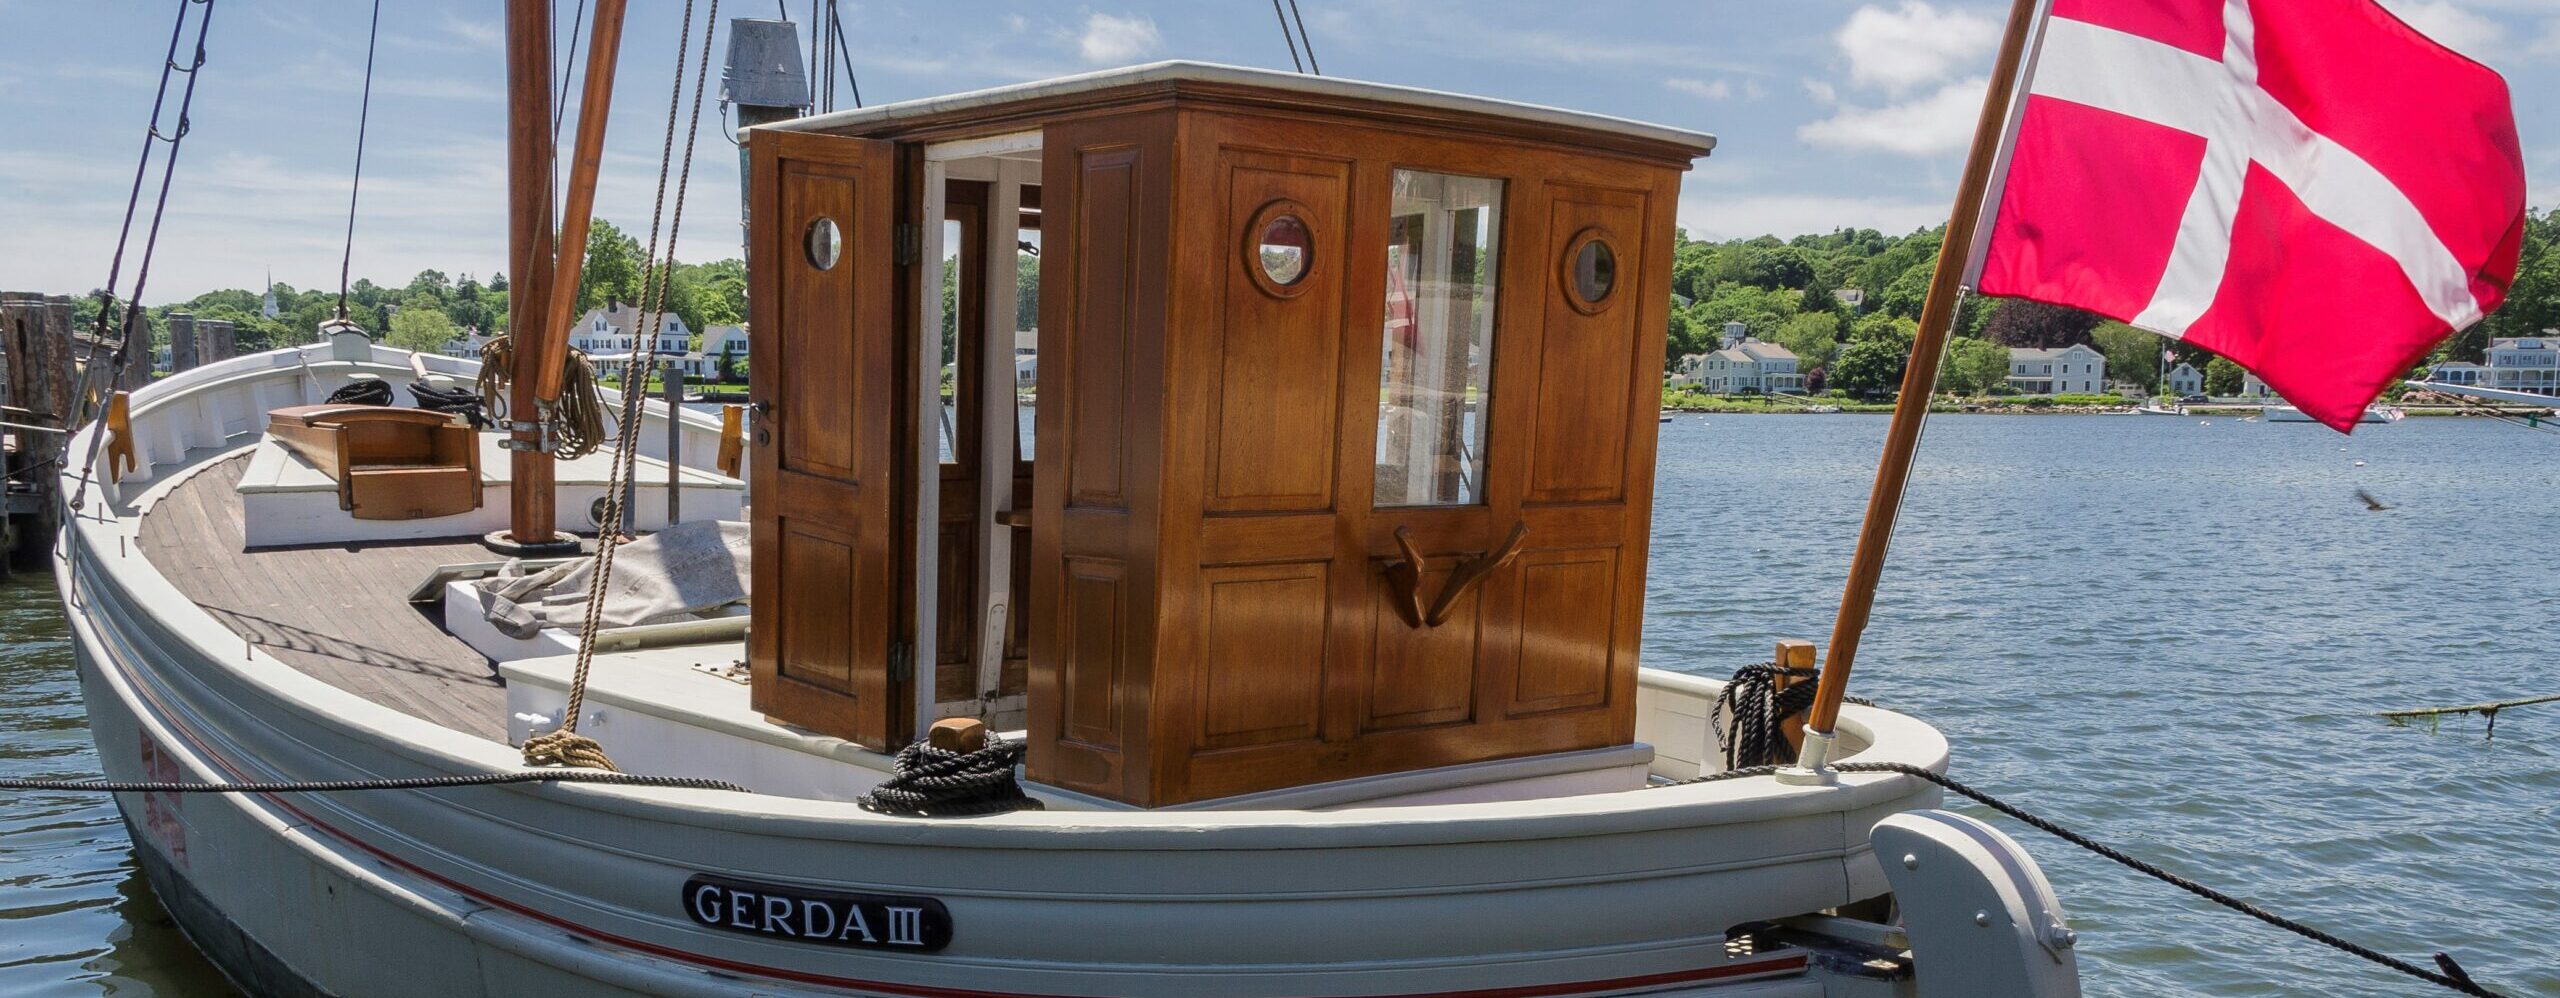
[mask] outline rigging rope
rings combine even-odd
[[[2005,800],[1928,769],[1904,763],[1851,761],[1832,764],[1840,773],[1892,773],[1920,779],[1960,795],[2095,854],[2221,906],[2419,980],[2480,998],[2507,998],[2476,983],[2447,952],[2437,952],[2432,956],[2439,969],[2434,972],[2275,913],[2251,903],[2168,871],[2099,842]],[[1652,785],[1646,789],[1662,789],[1774,775],[1781,766],[1763,765],[1740,769],[1732,769],[1675,782]]]
[[[548,769],[449,776],[328,781],[291,781],[231,783],[195,783],[156,781],[103,781],[0,778],[0,789],[46,792],[143,793],[230,793],[234,794],[325,793],[380,790],[406,790],[563,782],[642,787],[715,790],[749,793],[745,788],[722,781],[702,778],[656,776],[575,769]]]
[[[1306,73],[1306,67],[1299,55],[1297,43],[1291,32],[1290,24],[1282,9],[1281,0],[1272,0],[1275,18],[1279,23],[1295,69],[1302,74]]]
[[[1288,0],[1289,9],[1292,17],[1296,22],[1297,31],[1300,44],[1304,47],[1309,69],[1313,75],[1323,76],[1321,69],[1317,62],[1311,38],[1307,34],[1303,19],[1300,13],[1297,0]]]
[[[368,38],[368,48],[360,110],[355,160],[351,180],[349,207],[345,243],[342,259],[341,284],[336,310],[337,319],[344,320],[348,318],[347,304],[353,240],[369,116],[370,90],[373,82],[381,0],[374,0]]]
[[[559,729],[528,738],[522,747],[527,764],[614,769],[598,743],[576,732],[601,622],[604,592],[612,571],[615,552],[625,533],[625,485],[635,474],[644,387],[657,355],[658,334],[664,323],[666,291],[671,281],[696,139],[720,0],[710,0],[706,14],[681,167],[676,176],[674,212],[667,213],[668,175],[676,159],[674,138],[685,89],[682,67],[693,29],[693,1],[686,0],[675,62],[675,70],[643,284],[644,325],[636,333],[631,354],[623,369],[617,448],[607,485],[575,668]],[[664,258],[659,257],[660,216],[668,216]],[[682,414],[671,405],[666,419],[678,421]]]
[[[607,436],[605,426],[606,414],[592,363],[584,352],[572,347],[564,356],[561,398],[540,412],[543,434],[553,455],[563,459],[574,459],[595,452]],[[511,334],[502,334],[487,341],[481,349],[481,367],[477,382],[487,419],[500,423],[509,419],[507,399],[514,369]]]
[[[846,43],[840,17],[833,17],[831,11],[831,24],[835,39],[835,47],[848,81],[850,92],[855,108],[859,109],[865,106],[860,92],[858,77],[850,60],[849,44]]]
[[[130,357],[131,336],[138,323],[149,333],[141,303],[163,218],[179,151],[190,128],[190,110],[200,70],[206,62],[205,42],[214,0],[179,0],[176,22],[128,202],[128,208],[111,265],[109,280],[100,293],[100,310],[93,329],[93,341],[101,346],[105,343],[109,315],[115,303],[114,286],[118,279],[154,141],[165,141],[170,145],[131,296],[126,297],[123,323],[117,335],[105,386],[119,384]],[[68,503],[71,510],[79,512],[106,435],[101,426],[91,432],[89,450]],[[182,73],[187,76],[173,133],[163,135],[159,126],[170,74]],[[181,68],[175,60],[189,5],[200,5],[205,9],[198,21],[192,64]],[[90,385],[97,370],[93,345],[92,362],[84,367],[75,406],[98,390]],[[109,407],[101,404],[95,414],[102,425]],[[62,458],[67,459],[70,435],[65,434]]]
[[[577,0],[571,29],[568,36],[571,42],[568,64],[561,68],[561,78],[553,104],[554,112],[552,126],[553,139],[556,145],[566,105],[566,99],[571,84],[575,77],[575,63],[581,47],[575,43],[583,27],[583,18],[586,7],[586,0]],[[558,47],[556,36],[552,43],[553,60],[558,61]],[[556,0],[553,0],[552,7],[556,24]]]

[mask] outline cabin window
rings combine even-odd
[[[1265,292],[1281,297],[1293,297],[1297,292],[1296,287],[1314,268],[1312,234],[1304,220],[1305,210],[1294,202],[1280,200],[1266,206],[1258,212],[1250,228],[1254,236],[1248,246],[1248,269],[1257,276],[1257,283]]]
[[[1587,313],[1596,313],[1604,306],[1614,289],[1616,274],[1615,252],[1606,234],[1596,228],[1579,234],[1569,243],[1565,263],[1567,271],[1565,283],[1577,308]]]
[[[1377,507],[1481,504],[1498,263],[1498,241],[1504,184],[1501,180],[1397,169],[1393,176],[1393,210],[1386,253],[1385,303],[1374,503]]]
[[[805,234],[804,247],[808,262],[818,270],[831,270],[840,257],[842,244],[841,232],[832,218],[821,216],[810,222]]]

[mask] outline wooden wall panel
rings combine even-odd
[[[1542,191],[1547,234],[1544,246],[1520,248],[1540,254],[1542,339],[1528,503],[1623,500],[1632,426],[1622,418],[1637,387],[1629,372],[1648,359],[1632,355],[1645,338],[1637,323],[1649,311],[1641,305],[1646,213],[1644,194],[1552,183]],[[1567,300],[1565,253],[1577,235],[1594,228],[1604,233],[1618,260],[1616,287],[1593,315]]]
[[[855,436],[847,431],[864,402],[857,394],[867,386],[839,380],[856,363],[853,329],[855,281],[844,279],[853,268],[848,259],[830,271],[818,271],[787,255],[779,262],[783,268],[782,320],[793,332],[791,362],[780,365],[781,393],[792,404],[780,408],[782,468],[834,478],[857,478]],[[847,236],[844,253],[849,256],[867,251],[851,243],[855,189],[862,179],[857,171],[796,162],[783,168],[782,213],[785,219],[828,218]],[[784,243],[796,250],[800,239]]]
[[[1617,613],[1615,550],[1534,551],[1514,562],[1518,587],[1519,643],[1508,711],[1511,716],[1604,705],[1609,699],[1614,651],[1611,638]]]
[[[817,612],[815,607],[783,616],[780,637],[780,674],[786,678],[846,695],[853,692],[854,639],[850,614]],[[813,593],[850,594],[856,590],[858,557],[853,540],[838,526],[795,517],[780,519],[780,528],[788,539],[778,550],[781,577]]]
[[[1217,567],[1204,570],[1206,585],[1202,629],[1207,653],[1201,664],[1197,749],[1207,751],[1315,738],[1318,734],[1328,631],[1328,562]]]
[[[1066,584],[1061,695],[1064,736],[1096,746],[1119,747],[1123,732],[1123,686],[1126,676],[1125,616],[1129,605],[1125,567],[1117,562],[1085,558],[1070,558],[1066,568]]]
[[[1136,295],[1142,155],[1134,145],[1080,150],[1077,154],[1079,181],[1071,230],[1079,269],[1074,290],[1076,343],[1070,361],[1069,500],[1074,506],[1125,507],[1126,464],[1121,435],[1128,418],[1133,300]]]
[[[1337,377],[1343,338],[1347,232],[1348,163],[1229,146],[1218,157],[1226,208],[1217,231],[1228,238],[1204,240],[1198,251],[1222,256],[1224,310],[1217,340],[1219,364],[1212,387],[1216,430],[1210,444],[1208,512],[1322,511],[1332,505]],[[1307,273],[1294,284],[1276,288],[1257,278],[1254,223],[1277,211],[1300,216],[1313,240]]]
[[[1409,627],[1392,603],[1394,594],[1381,575],[1373,588],[1373,652],[1362,731],[1370,732],[1461,723],[1472,720],[1478,678],[1480,592],[1466,597],[1440,627]],[[1454,565],[1429,570],[1423,577],[1423,591],[1435,594],[1448,583]]]

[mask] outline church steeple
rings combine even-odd
[[[265,287],[261,309],[262,315],[270,320],[279,317],[280,311],[274,290],[275,285],[272,278],[271,267],[267,272]]]

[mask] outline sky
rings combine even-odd
[[[1902,233],[1944,220],[2006,4],[1959,0],[1297,0],[1324,73],[1603,113],[1711,132],[1721,144],[1685,181],[1680,222],[1697,239],[1795,235],[1856,226]],[[196,97],[145,300],[152,305],[273,279],[301,288],[335,287],[344,239],[370,5],[359,0],[216,0]],[[76,292],[99,286],[107,271],[179,0],[0,0],[0,37],[12,40],[0,70],[0,288]],[[505,253],[503,0],[385,0],[352,272],[381,284],[404,284],[422,268],[485,277],[502,268]],[[1267,0],[844,2],[839,5],[863,99],[875,105],[1172,57],[1285,69],[1292,64]],[[2560,0],[2389,0],[2413,26],[2506,74],[2514,97],[2534,205],[2560,206]],[[683,0],[631,0],[596,214],[647,238]],[[738,255],[736,158],[715,103],[730,16],[776,17],[775,2],[724,2],[677,256],[697,261]],[[810,0],[784,0],[804,22]]]

